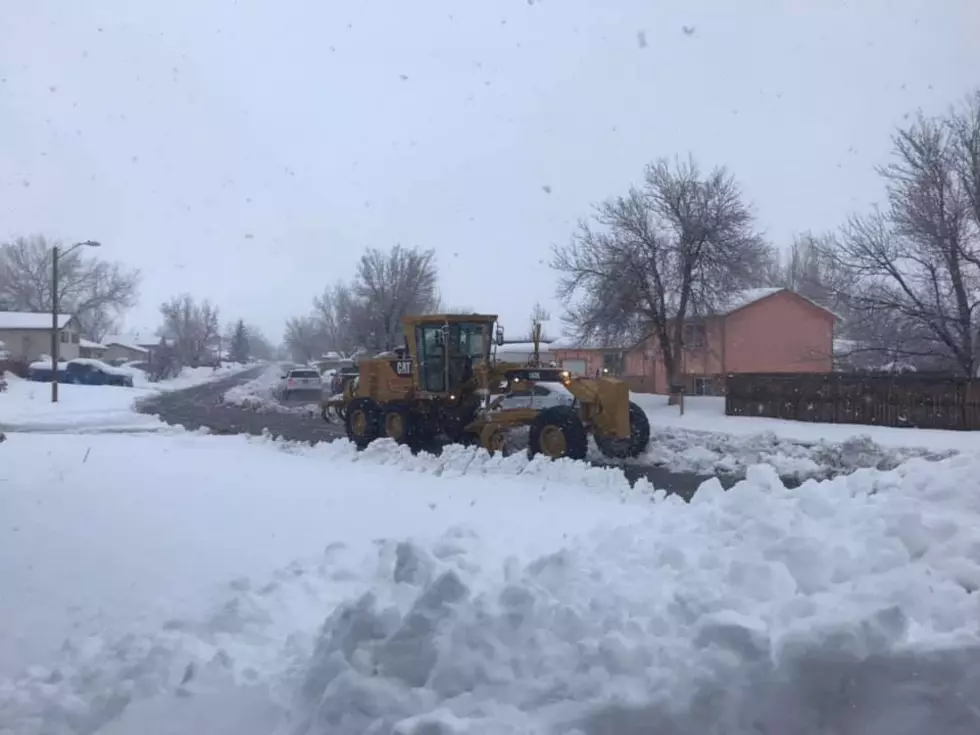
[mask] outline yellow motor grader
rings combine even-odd
[[[324,420],[343,420],[349,439],[361,449],[376,439],[388,437],[400,443],[420,445],[442,436],[454,443],[479,444],[491,452],[503,452],[506,432],[521,427],[529,427],[528,453],[557,458],[585,459],[588,449],[588,434],[592,434],[600,450],[610,458],[638,457],[649,444],[650,428],[645,412],[629,400],[628,384],[612,377],[579,378],[558,367],[540,365],[540,325],[535,325],[533,354],[526,364],[497,362],[494,349],[503,344],[503,331],[494,315],[437,314],[404,317],[405,347],[360,362],[358,378],[347,383],[342,394],[322,402]],[[561,388],[569,399],[559,405],[534,407],[534,387],[539,383]],[[527,406],[507,407],[505,399],[515,396],[529,396]]]

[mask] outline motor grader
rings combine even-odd
[[[494,352],[503,342],[503,331],[494,315],[436,314],[404,317],[405,346],[397,350],[360,361],[358,379],[348,382],[343,393],[323,402],[323,419],[343,421],[349,439],[362,449],[377,438],[390,438],[401,444],[423,445],[442,435],[452,443],[478,444],[493,453],[504,451],[507,432],[529,426],[528,454],[542,454],[551,458],[585,459],[590,433],[603,454],[615,458],[636,457],[647,448],[651,431],[645,412],[629,400],[628,384],[613,377],[579,378],[558,367],[539,365],[540,325],[534,325],[534,352],[526,364],[495,361]],[[534,407],[533,388],[538,383],[560,384],[569,394],[568,404]],[[524,394],[530,397],[529,406],[504,407],[505,397]]]

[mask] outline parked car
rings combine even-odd
[[[70,383],[88,385],[111,385],[133,387],[133,375],[131,371],[111,366],[99,360],[87,358],[79,358],[68,362],[65,371],[66,377],[65,382]]]
[[[46,360],[43,359],[32,363],[28,367],[28,371],[27,378],[32,381],[43,382],[51,382],[52,378],[52,372],[50,359]],[[67,382],[67,363],[61,361],[58,365],[58,378],[59,382]]]
[[[279,394],[282,400],[288,400],[298,394],[314,394],[318,400],[323,390],[321,374],[314,368],[293,368],[283,373],[280,379]]]
[[[513,391],[502,396],[498,404],[500,408],[546,408],[561,405],[571,405],[575,399],[572,393],[561,383],[540,382],[534,384],[533,389],[524,391]]]

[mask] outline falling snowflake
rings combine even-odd
[[[686,25],[682,26],[683,33],[689,36],[694,34],[696,27],[694,26],[689,26]]]
[[[637,41],[639,48],[643,49],[647,47],[647,41],[645,33],[643,30],[637,32]]]
[[[553,191],[552,190],[551,186],[547,185],[544,185],[541,187],[544,192],[549,194]]]

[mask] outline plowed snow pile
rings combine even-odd
[[[277,394],[277,390],[280,386],[280,378],[284,370],[282,366],[274,364],[254,379],[232,387],[221,397],[224,403],[259,412],[313,414],[319,413],[319,408],[315,401],[308,400],[297,403],[283,403]]]
[[[25,630],[72,599],[118,600],[153,614],[69,632],[61,654],[0,682],[0,724],[17,733],[361,735],[708,733],[976,734],[980,721],[974,698],[980,683],[980,456],[965,455],[938,462],[915,460],[889,472],[869,470],[787,491],[770,467],[757,466],[727,494],[712,480],[687,504],[642,486],[632,491],[613,471],[451,451],[440,458],[411,455],[387,442],[357,454],[344,441],[312,448],[267,441],[188,435],[173,437],[64,437],[53,471],[62,485],[0,465],[0,517],[20,530],[0,545],[6,587],[28,602],[0,608]],[[6,444],[34,468],[44,467],[42,437],[12,436]],[[207,605],[189,603],[208,578],[218,595]],[[45,599],[22,591],[61,573]],[[85,483],[105,477],[97,492]]]

